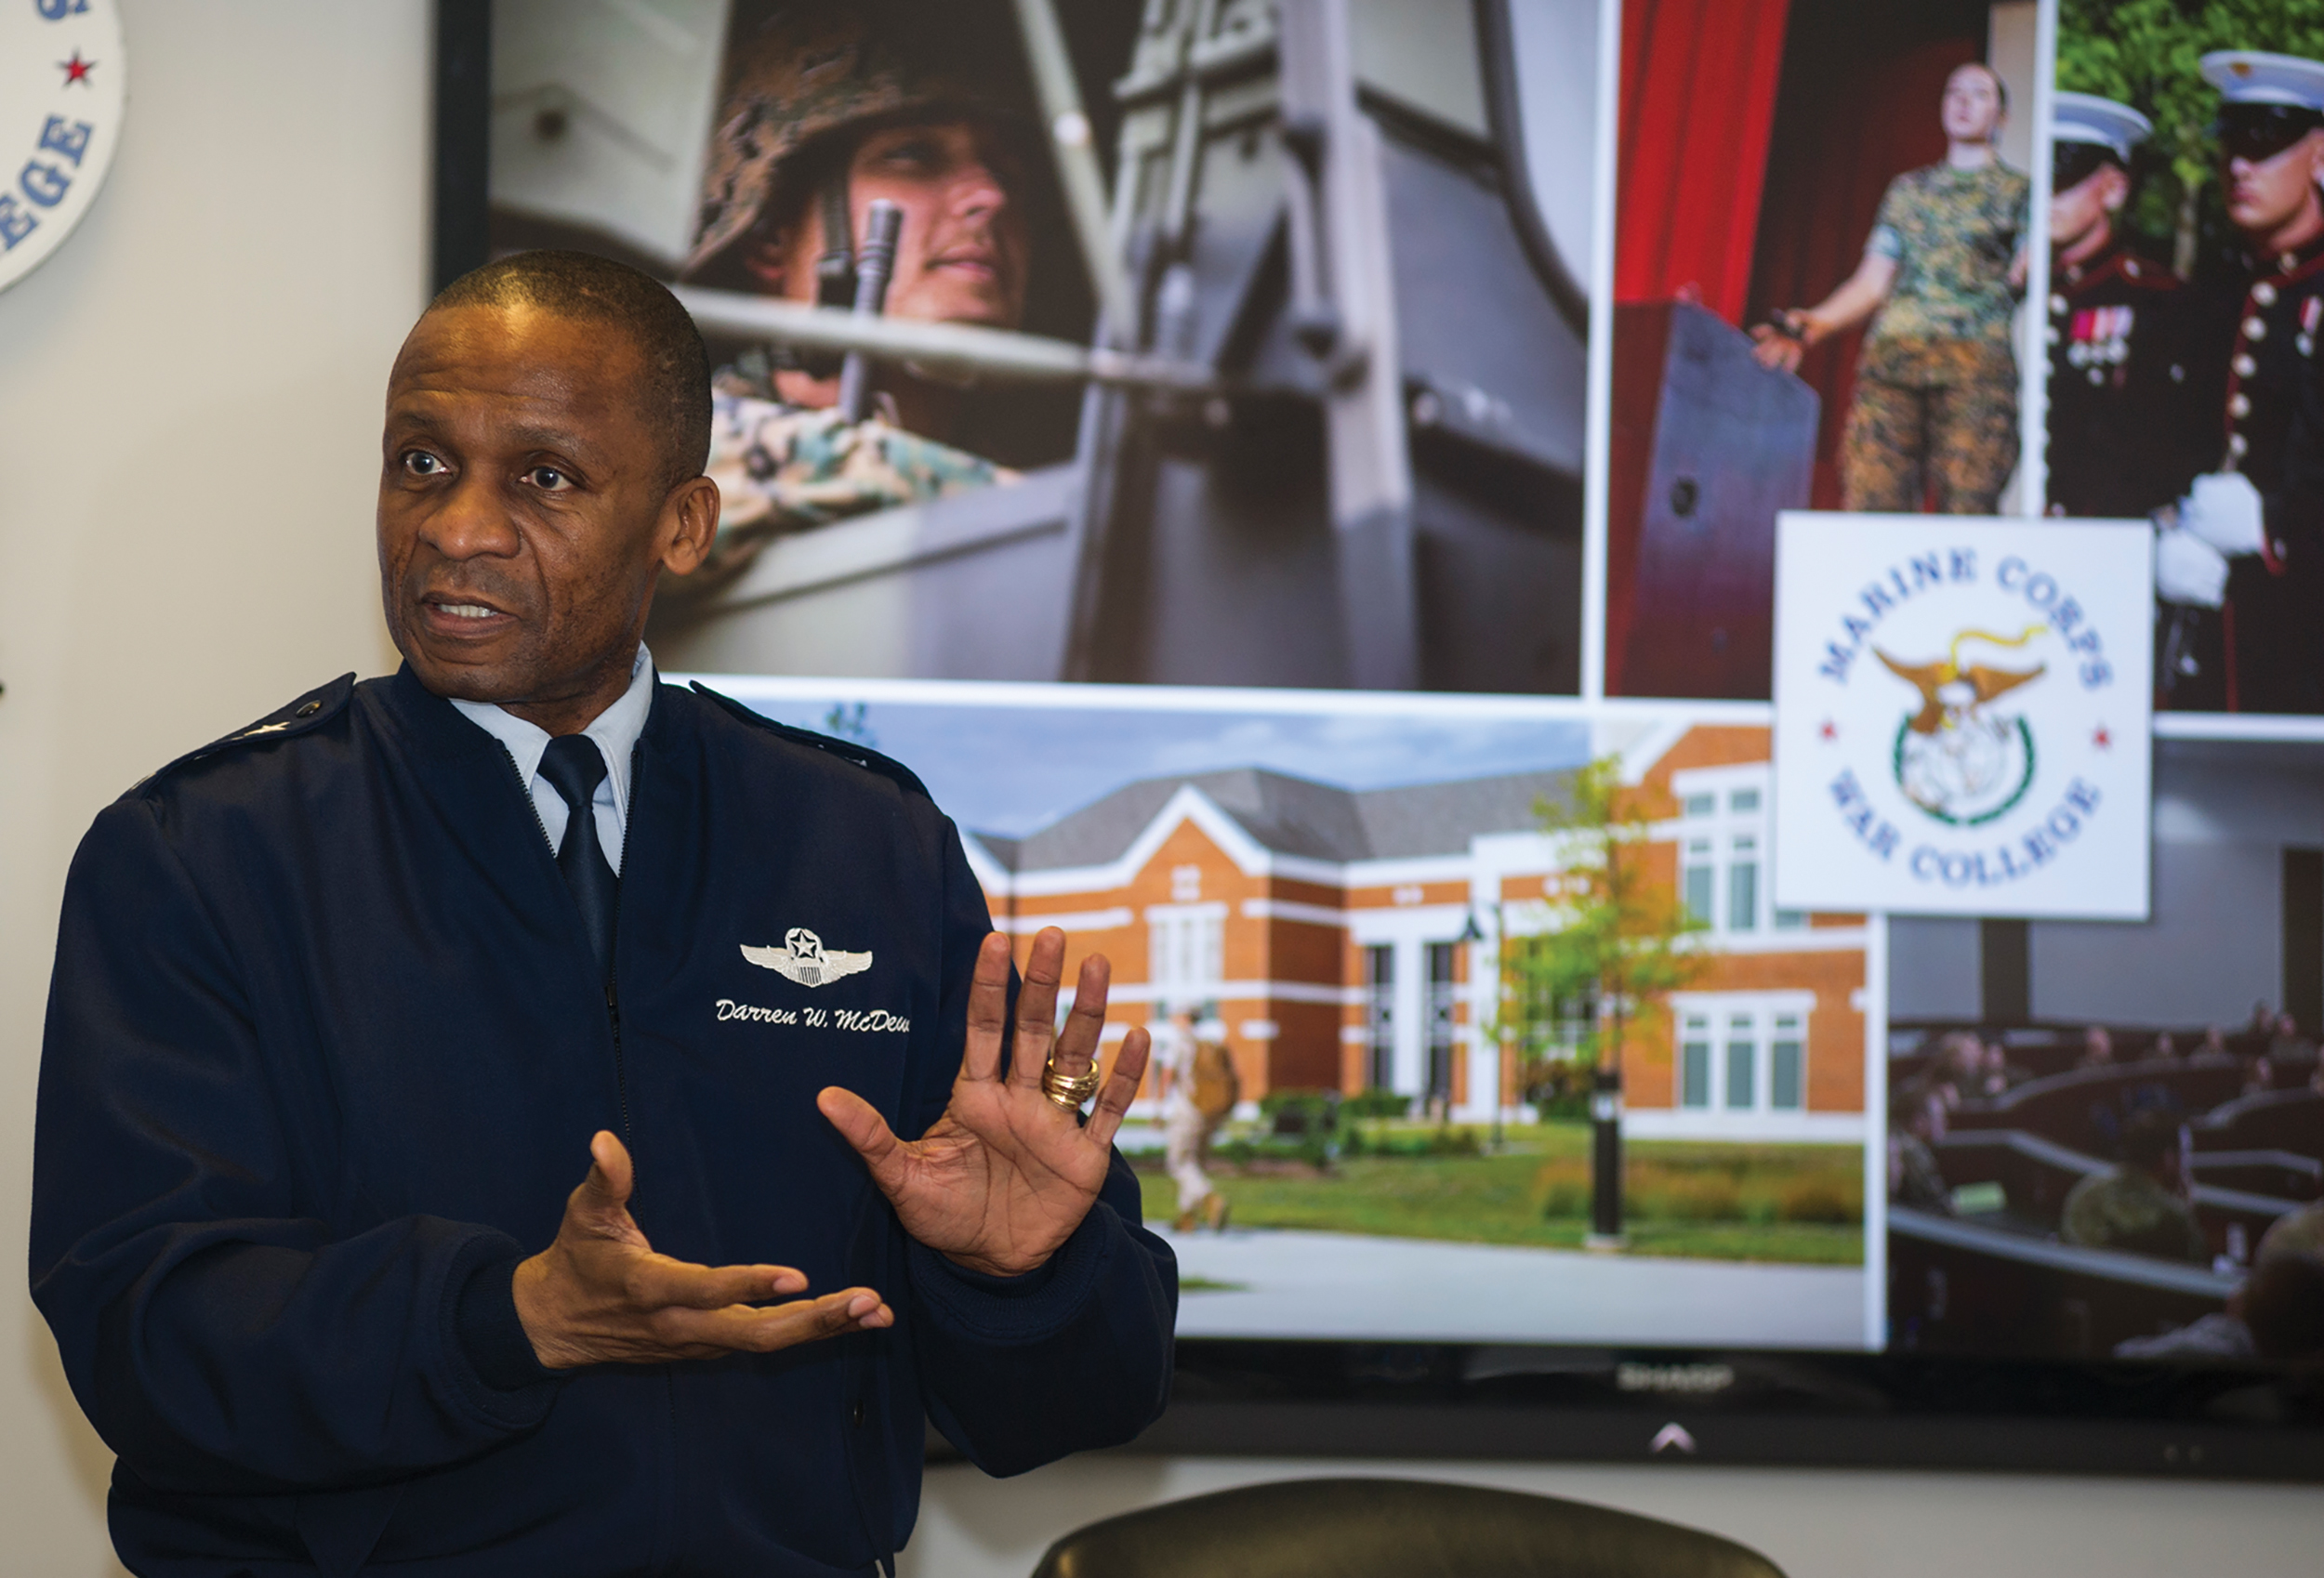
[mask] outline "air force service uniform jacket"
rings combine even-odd
[[[125,1561],[142,1574],[351,1573],[368,1562],[409,1573],[864,1573],[901,1545],[917,1515],[924,1415],[988,1472],[1009,1473],[1136,1434],[1165,1400],[1177,1286],[1172,1253],[1140,1226],[1139,1186],[1117,1154],[1099,1203],[1049,1265],[1020,1280],[979,1278],[910,1240],[813,1098],[834,1083],[863,1094],[906,1137],[940,1115],[958,1064],[971,964],[990,921],[955,832],[908,771],[759,719],[721,698],[659,686],[635,755],[612,992],[601,980],[573,903],[503,748],[404,672],[386,681],[338,681],[143,782],[99,815],[67,883],[41,1073],[31,1253],[33,1285],[78,1400],[117,1454],[110,1521]],[[862,1282],[890,1300],[896,1326],[758,1357],[550,1374],[534,1363],[508,1292],[508,1267],[552,1240],[597,1128],[622,1135],[638,1164],[632,1211],[657,1250],[694,1262],[795,1265],[821,1293]],[[852,973],[768,968],[796,927],[861,959]]]

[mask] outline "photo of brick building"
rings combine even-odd
[[[1142,777],[1019,837],[970,835],[969,851],[998,926],[1023,943],[1045,926],[1066,930],[1074,955],[1101,951],[1114,962],[1114,1037],[1180,1006],[1209,1010],[1225,1027],[1247,1102],[1286,1089],[1393,1090],[1456,1122],[1525,1121],[1515,1050],[1495,1038],[1499,943],[1549,925],[1543,888],[1562,872],[1557,837],[1542,831],[1541,807],[1559,798],[1567,774],[1545,769],[1356,791],[1281,771],[1249,768]],[[1767,730],[1676,720],[1628,728],[1600,744],[1622,756],[1624,782],[1653,825],[1647,858],[1704,926],[1697,943],[1711,958],[1698,980],[1631,1027],[1625,1057],[1628,1131],[1642,1137],[1856,1142],[1864,1137],[1868,931],[1864,917],[1779,913],[1769,899]]]

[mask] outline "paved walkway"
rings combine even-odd
[[[1864,1273],[1860,1268],[1749,1264],[1446,1243],[1302,1230],[1261,1229],[1177,1234],[1160,1229],[1178,1253],[1182,1275],[1236,1284],[1246,1291],[1190,1292],[1182,1297],[1177,1331],[1182,1336],[1212,1336],[1855,1348],[1863,1347]]]

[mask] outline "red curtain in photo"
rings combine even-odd
[[[1767,151],[1784,56],[1789,0],[1631,0],[1622,7],[1622,49],[1615,297],[1618,302],[1662,301],[1689,293],[1723,319],[1741,325],[1751,279]]]
[[[1882,195],[1894,176],[1943,159],[1947,145],[1938,118],[1945,80],[1958,65],[1983,58],[1983,33],[1927,38],[1901,49],[1862,29],[1804,29],[1787,65],[1782,111],[1770,140],[1764,197],[1759,217],[1760,246],[1747,305],[1755,321],[1776,308],[1813,305],[1826,296],[1857,267]],[[1817,508],[1840,507],[1836,458],[1854,381],[1861,332],[1850,332],[1808,353],[1799,371],[1822,399],[1813,502]]]

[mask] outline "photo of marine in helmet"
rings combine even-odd
[[[880,6],[780,5],[737,20],[730,34],[728,80],[706,167],[696,238],[680,277],[686,283],[839,308],[852,306],[875,204],[891,204],[900,219],[883,310],[891,317],[1014,330],[1023,323],[1032,260],[1027,174],[1037,155],[1020,107],[1000,96],[920,7],[904,27]],[[841,408],[839,360],[771,345],[747,348],[718,374],[711,467],[725,501],[718,541],[702,578],[722,580],[772,537],[859,514],[1013,480],[1013,472],[953,442],[970,388],[912,366],[876,368],[867,410],[859,417]]]

